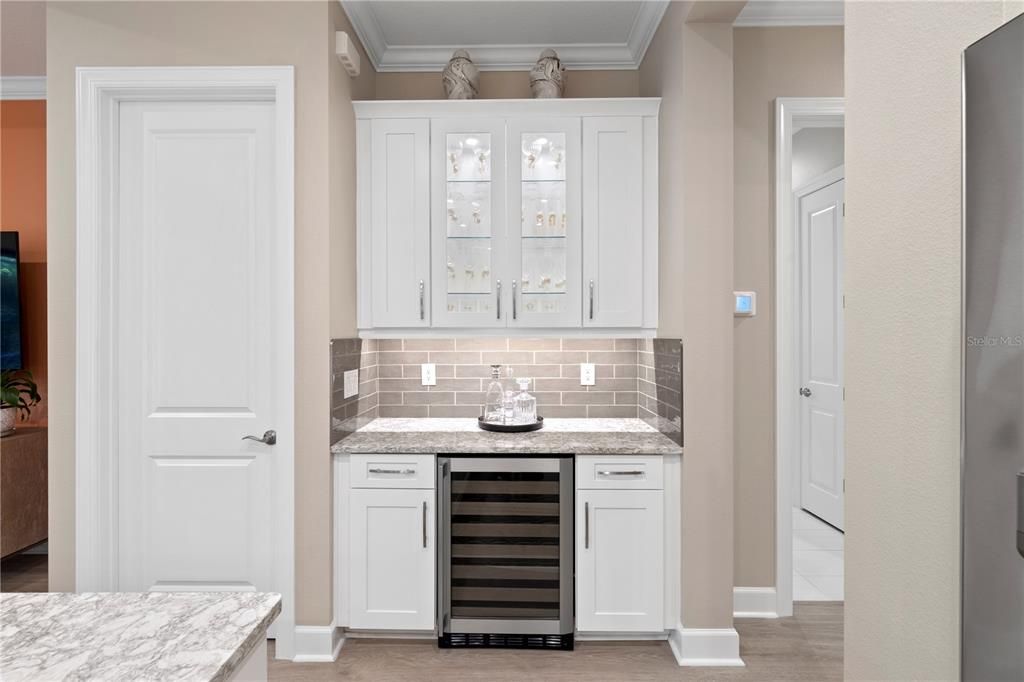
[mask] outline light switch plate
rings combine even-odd
[[[434,363],[423,363],[421,366],[421,384],[425,386],[432,386],[436,385],[436,367]]]
[[[581,363],[580,368],[580,385],[585,386],[591,386],[595,385],[596,379],[595,363]]]
[[[347,399],[358,394],[359,387],[358,370],[349,370],[344,372],[344,378],[343,397]]]

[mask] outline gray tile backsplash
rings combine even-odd
[[[670,433],[681,430],[681,343],[676,339],[518,338],[493,338],[337,339],[332,341],[332,412],[334,441],[373,417],[474,417],[480,414],[492,364],[502,364],[503,372],[511,367],[515,377],[528,377],[541,414],[550,417],[643,417]],[[343,399],[343,371],[359,368],[360,386],[359,396]],[[596,364],[596,385],[579,386],[580,362],[591,362]],[[421,386],[421,364],[435,363],[437,380],[436,386]]]

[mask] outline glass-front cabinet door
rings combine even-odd
[[[433,290],[433,325],[445,327],[501,327],[506,325],[508,293],[504,289],[502,255],[506,236],[505,185],[505,142],[504,121],[492,119],[436,119],[432,120],[431,139]]]
[[[581,189],[580,118],[510,119],[507,124],[509,157],[507,256],[511,280],[508,284],[511,296],[509,327],[550,327],[579,326],[581,322]]]

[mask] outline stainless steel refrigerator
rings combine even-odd
[[[964,53],[964,288],[962,504],[962,674],[964,680],[1024,680],[1024,19],[1022,15],[967,48]]]

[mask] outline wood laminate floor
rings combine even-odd
[[[736,626],[741,638],[741,655],[747,666],[742,668],[679,668],[666,642],[581,642],[573,652],[493,650],[439,650],[433,642],[422,640],[390,640],[348,639],[335,663],[296,663],[274,660],[271,648],[269,680],[291,682],[333,680],[413,682],[430,680],[505,681],[567,681],[755,680],[824,682],[843,679],[843,604],[831,602],[795,603],[793,619],[737,619]]]
[[[0,592],[48,592],[48,556],[44,554],[18,554],[6,558],[0,561]]]

